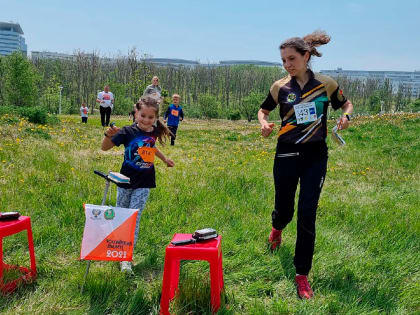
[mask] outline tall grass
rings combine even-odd
[[[90,117],[87,125],[82,125],[77,116],[61,116],[61,123],[56,125],[35,125],[3,115],[0,119],[0,211],[18,211],[32,218],[38,273],[37,283],[23,286],[10,296],[0,297],[0,311],[5,314],[158,314],[165,248],[174,233],[191,233],[198,228],[213,227],[222,235],[225,292],[220,314],[414,314],[420,311],[420,251],[420,168],[420,114],[403,114],[357,118],[350,129],[342,132],[348,145],[342,147],[330,142],[328,174],[319,205],[317,221],[317,235],[313,267],[309,277],[316,296],[311,302],[298,300],[293,282],[294,276],[293,258],[296,234],[296,219],[284,230],[284,242],[279,251],[272,253],[267,250],[266,242],[271,226],[271,213],[274,202],[272,167],[276,138],[261,139],[258,124],[245,122],[186,120],[179,128],[176,146],[165,146],[160,149],[175,161],[176,166],[170,169],[157,161],[157,188],[152,191],[141,221],[139,240],[134,257],[134,276],[128,278],[119,272],[118,264],[110,262],[93,262],[84,294],[79,294],[86,263],[78,260],[84,224],[83,203],[100,204],[104,186],[103,180],[92,173],[94,169],[119,171],[123,156],[121,147],[103,153],[100,148],[103,131],[96,116]],[[183,262],[181,269],[180,291],[170,308],[177,314],[210,314],[208,264],[201,262]],[[5,263],[28,264],[25,234],[4,238],[3,248]],[[115,118],[118,126],[129,124],[127,117]],[[109,204],[116,204],[114,186]]]

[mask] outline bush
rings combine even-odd
[[[227,115],[227,119],[232,120],[240,120],[241,118],[241,114],[239,110],[232,110],[230,111],[229,111]]]
[[[200,112],[202,118],[212,119],[213,118],[219,118],[219,111],[220,105],[215,96],[208,94],[201,94],[203,95],[199,95],[198,99]]]
[[[201,118],[201,112],[199,106],[192,104],[184,104],[182,105],[184,116],[188,118]]]
[[[46,109],[40,106],[36,106],[34,107],[24,107],[19,109],[20,115],[24,117],[30,122],[39,124],[43,124],[47,123],[48,118],[48,114]]]
[[[240,104],[241,108],[244,113],[246,118],[249,122],[254,119],[257,119],[258,113],[259,107],[260,109],[260,105],[264,100],[265,96],[264,94],[253,91],[248,96],[244,97],[243,101]]]
[[[418,112],[420,111],[420,98],[414,101],[409,104],[408,104],[407,108],[409,111]]]
[[[18,113],[18,111],[16,107],[12,106],[0,106],[0,116],[6,114],[13,115],[17,115]]]

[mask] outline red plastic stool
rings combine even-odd
[[[18,219],[9,221],[0,221],[0,291],[4,294],[13,292],[22,281],[31,282],[36,276],[36,266],[32,232],[31,225],[30,217],[24,216],[20,216]],[[28,244],[30,256],[30,262],[31,266],[30,270],[27,268],[18,266],[10,265],[3,263],[3,253],[2,242],[4,237],[12,235],[20,232],[27,229]],[[3,283],[3,269],[8,270],[16,270],[23,274],[22,276],[14,280],[7,283]]]
[[[220,306],[220,294],[224,285],[223,276],[222,257],[221,238],[220,234],[217,238],[193,244],[177,246],[170,244],[166,247],[166,253],[164,267],[162,290],[160,309],[160,313],[165,315],[169,314],[169,302],[174,298],[176,290],[178,287],[180,267],[180,260],[205,260],[209,262],[210,267],[211,289],[211,301],[213,312],[216,312]],[[192,234],[175,234],[172,241],[178,241],[192,238]]]

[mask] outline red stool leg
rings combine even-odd
[[[28,245],[30,257],[31,271],[31,276],[33,279],[35,278],[37,273],[36,268],[35,254],[34,250],[33,237],[30,220],[27,227],[27,231]]]
[[[3,285],[3,266],[4,268],[3,263],[3,252],[2,243],[3,237],[0,237],[0,289]]]
[[[220,290],[221,292],[220,283],[220,277],[219,272],[220,268],[219,263],[219,259],[216,254],[210,261],[209,259],[210,267],[211,289],[211,298],[212,310],[213,312],[217,312],[220,307]]]
[[[219,264],[219,273],[220,287],[222,291],[224,288],[224,284],[223,267],[222,256],[222,252],[220,252],[218,266]]]
[[[175,295],[176,291],[178,287],[179,282],[180,266],[180,260],[176,259],[171,265],[173,269],[171,273],[170,298],[171,299],[173,299]]]
[[[161,299],[160,308],[160,314],[166,315],[170,315],[169,310],[169,306],[170,300],[174,297],[175,289],[177,288],[178,282],[179,272],[179,268],[180,262],[172,257],[168,252],[166,252],[164,268]]]

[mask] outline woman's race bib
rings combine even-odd
[[[316,107],[315,102],[310,102],[306,103],[303,103],[294,105],[295,117],[296,115],[297,124],[303,124],[312,122],[318,119],[316,111]]]

